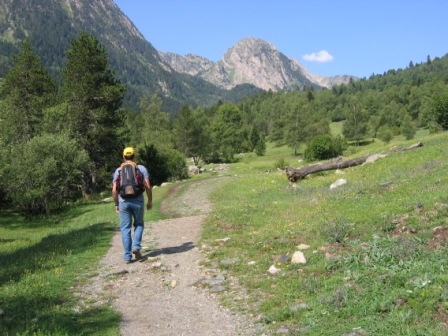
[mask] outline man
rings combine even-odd
[[[120,226],[124,251],[124,259],[126,263],[132,263],[132,253],[137,261],[142,258],[141,249],[141,243],[144,227],[144,203],[143,188],[146,193],[148,199],[146,207],[148,211],[152,209],[152,191],[150,183],[148,170],[143,166],[134,164],[135,150],[131,147],[126,147],[123,152],[123,156],[124,162],[121,167],[117,168],[114,173],[113,180],[112,193],[115,204],[115,209],[120,219]],[[123,191],[120,182],[123,178],[121,175],[122,167],[128,163],[140,171],[143,186],[135,192],[133,192],[129,195]],[[132,226],[134,226],[134,234],[132,240]]]

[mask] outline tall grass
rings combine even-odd
[[[422,134],[418,140],[425,142],[423,147],[408,151],[392,153],[374,163],[345,169],[343,176],[336,175],[334,170],[316,174],[294,184],[289,183],[284,172],[241,174],[237,180],[233,179],[214,194],[214,209],[204,228],[203,242],[213,246],[210,256],[212,263],[229,258],[237,258],[240,262],[223,266],[231,275],[240,279],[240,284],[248,293],[248,299],[239,303],[274,330],[280,325],[286,326],[292,334],[321,335],[338,335],[351,333],[354,329],[374,335],[445,335],[448,315],[448,278],[445,273],[448,266],[446,251],[448,227],[446,221],[448,210],[448,134],[430,136]],[[395,143],[386,145],[376,142],[355,149],[353,156],[360,156],[368,153],[389,152],[392,146],[406,146],[412,143],[395,139]],[[299,244],[310,245],[309,249],[303,251],[308,261],[304,266],[291,263],[291,257]],[[347,179],[347,185],[331,191],[328,186],[341,177]],[[273,276],[266,271],[273,264],[282,271]],[[226,299],[232,301],[242,295],[230,292]],[[230,168],[234,171],[243,171],[244,162]],[[231,237],[227,244],[217,243],[217,238]],[[434,227],[447,227],[447,233],[443,230],[434,232]],[[260,168],[268,166],[268,157]]]

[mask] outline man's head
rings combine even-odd
[[[133,160],[135,155],[135,151],[133,147],[128,147],[123,150],[123,158],[126,160]]]

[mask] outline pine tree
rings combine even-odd
[[[70,135],[86,150],[90,157],[89,176],[84,181],[84,192],[89,193],[100,189],[110,182],[110,172],[116,165],[123,145],[118,136],[118,129],[124,123],[123,118],[118,111],[123,99],[125,88],[116,78],[114,73],[109,69],[108,58],[105,50],[95,37],[83,31],[77,39],[72,40],[71,47],[67,52],[67,63],[63,71],[62,97],[67,104],[67,124]]]
[[[20,53],[14,57],[15,63],[6,76],[3,87],[3,96],[2,107],[0,111],[1,132],[6,144],[22,143],[30,140],[41,132],[43,118],[44,114],[43,110],[54,102],[56,91],[56,86],[53,79],[48,72],[43,66],[38,56],[33,52],[27,39],[22,42]]]

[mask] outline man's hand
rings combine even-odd
[[[119,213],[119,205],[116,205],[115,207],[115,211],[118,215]]]
[[[147,210],[151,210],[152,208],[152,202],[148,201],[147,206]]]

